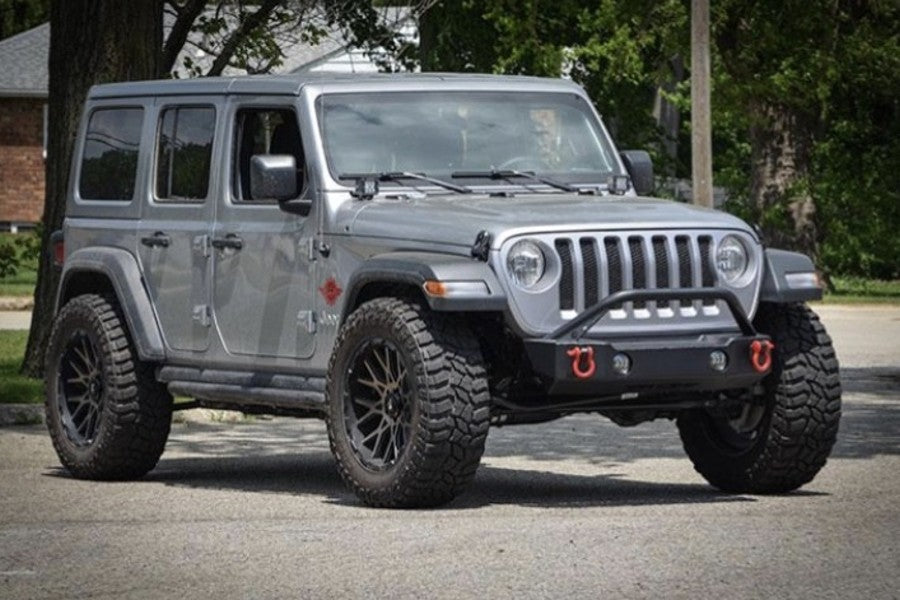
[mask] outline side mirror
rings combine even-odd
[[[643,196],[651,194],[655,188],[652,160],[646,151],[636,150],[622,151],[620,155],[625,166],[631,178],[635,190],[637,194]]]
[[[277,200],[280,208],[286,212],[303,215],[308,214],[311,207],[311,200],[296,198],[301,190],[298,189],[296,160],[294,155],[253,155],[250,162],[250,190],[253,200]]]

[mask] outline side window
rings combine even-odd
[[[211,157],[215,124],[215,110],[211,107],[180,107],[165,109],[161,114],[158,131],[156,170],[156,198],[165,201],[202,201],[208,196]]]
[[[290,109],[254,109],[240,109],[236,116],[234,155],[235,174],[234,181],[234,195],[238,202],[272,202],[253,198],[250,189],[250,162],[253,155],[266,154],[292,155],[295,159],[297,168],[297,188],[302,196],[305,185],[305,162],[299,129],[295,112]]]
[[[143,108],[111,108],[95,110],[91,115],[88,123],[79,179],[79,193],[81,198],[89,200],[131,200],[134,195],[143,116]]]

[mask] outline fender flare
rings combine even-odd
[[[812,300],[821,300],[823,295],[822,289],[819,285],[814,265],[811,259],[804,254],[775,249],[766,249],[764,259],[764,270],[760,296],[760,302],[781,303],[805,302]]]
[[[110,281],[119,303],[140,359],[146,361],[162,361],[166,358],[165,348],[157,318],[136,259],[130,252],[117,248],[84,248],[74,252],[65,259],[56,300],[54,314],[59,311],[69,285],[76,275],[87,272],[102,274]]]
[[[343,317],[356,305],[359,294],[366,285],[372,283],[397,283],[415,286],[422,293],[432,310],[444,312],[476,312],[505,311],[507,307],[506,295],[491,267],[486,263],[462,256],[427,252],[391,252],[371,257],[356,269],[348,284],[348,294]],[[430,280],[447,282],[451,281],[484,282],[484,291],[468,293],[450,297],[436,297],[424,293],[423,284]]]

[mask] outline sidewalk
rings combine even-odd
[[[26,330],[30,328],[31,318],[31,311],[27,310],[0,310],[0,330]]]

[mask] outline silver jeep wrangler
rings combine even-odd
[[[764,248],[756,231],[731,215],[644,196],[653,190],[652,166],[646,152],[617,152],[588,96],[572,82],[537,78],[437,75],[254,77],[111,84],[91,89],[77,140],[62,241],[65,259],[46,367],[48,428],[62,463],[76,477],[107,480],[140,477],[156,465],[168,436],[173,410],[197,406],[325,419],[340,475],[363,502],[376,506],[433,506],[452,500],[474,477],[490,426],[541,422],[580,412],[598,413],[625,427],[657,418],[675,419],[688,455],[702,476],[719,489],[741,493],[787,492],[809,482],[823,466],[834,442],[841,413],[838,365],[829,337],[805,301],[822,296],[811,261],[803,255]],[[193,399],[172,405],[174,395]]]

